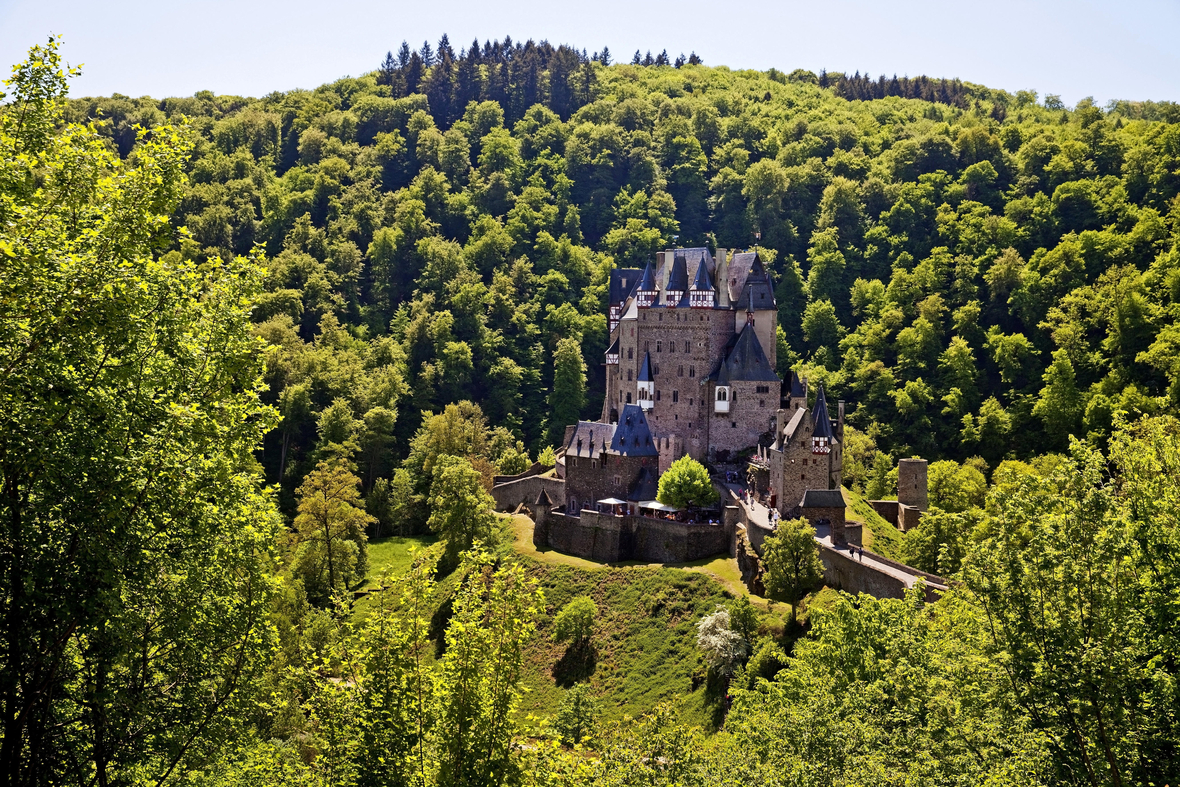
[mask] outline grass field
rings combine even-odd
[[[844,494],[855,517],[865,523],[864,546],[880,555],[896,560],[903,560],[902,554],[905,535],[875,512],[864,497],[855,492],[845,489]]]
[[[430,535],[425,536],[389,537],[368,541],[369,569],[366,582],[361,589],[370,589],[378,586],[383,573],[388,571],[390,576],[396,576],[411,565],[413,550],[420,550],[434,543],[436,539]]]

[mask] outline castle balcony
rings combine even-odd
[[[730,402],[731,398],[729,386],[717,386],[714,401],[714,413],[728,413],[730,410]]]
[[[715,296],[714,292],[710,291],[690,291],[690,308],[713,308],[714,304]]]
[[[617,365],[619,362],[619,353],[610,354],[609,352],[606,356],[606,365]]]
[[[650,308],[656,299],[658,292],[654,290],[649,290],[645,291],[636,291],[636,303],[639,308]]]

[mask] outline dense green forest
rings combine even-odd
[[[268,436],[263,458],[268,478],[292,490],[313,465],[321,443],[350,435],[364,459],[366,490],[403,460],[423,413],[466,399],[535,454],[559,433],[572,398],[590,418],[601,410],[605,283],[611,266],[642,265],[659,249],[675,245],[758,246],[776,280],[782,336],[781,371],[796,367],[851,404],[849,421],[885,454],[996,461],[1064,449],[1071,434],[1104,444],[1116,413],[1172,412],[1180,394],[1178,355],[1180,112],[1173,104],[1080,102],[1072,111],[1028,91],[1009,93],[953,80],[742,71],[699,65],[607,65],[611,56],[530,42],[474,43],[458,52],[445,39],[391,56],[373,74],[257,99],[200,94],[182,99],[95,98],[71,101],[66,118],[93,121],[124,157],[135,148],[135,128],[188,118],[199,134],[173,224],[190,230],[175,246],[185,259],[231,258],[261,246],[269,259],[265,293],[254,313],[260,335],[281,348],[269,362],[266,400],[280,406],[284,426]],[[555,357],[562,338],[578,340],[561,362],[587,366],[587,390],[553,390]]]
[[[454,50],[447,40],[386,57],[373,74],[265,98],[71,99],[54,38],[15,68],[0,103],[0,780],[9,785],[818,785],[1117,785],[1171,783],[1180,768],[1180,353],[1180,111],[1172,104],[1077,105],[950,80],[734,71],[663,53],[613,65],[609,53],[507,41]],[[798,369],[851,403],[848,481],[887,495],[892,458],[918,452],[930,458],[931,510],[917,530],[889,535],[898,556],[952,579],[937,603],[818,592],[798,605],[750,601],[709,576],[663,567],[554,567],[490,507],[489,476],[552,460],[554,437],[572,415],[599,412],[607,274],[673,244],[744,248],[756,243],[776,278],[781,370]]]

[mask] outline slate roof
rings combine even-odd
[[[703,262],[698,265],[695,278],[691,289],[698,292],[709,291],[714,291],[714,286],[707,265]]]
[[[791,371],[789,379],[789,396],[793,398],[805,397],[806,393],[800,377],[795,371]]]
[[[644,270],[641,278],[635,290],[652,291],[657,290],[654,274],[652,268],[650,260]]]
[[[610,451],[627,456],[658,456],[658,450],[653,439],[644,414],[640,406],[636,404],[625,404],[614,431],[610,446]]]
[[[619,340],[617,336],[613,341],[610,346],[607,350],[605,354],[608,355],[619,355]]]
[[[831,440],[834,436],[827,408],[824,390],[821,385],[818,394],[816,404],[814,410],[814,422],[813,437],[822,437]]]
[[[773,291],[770,285],[769,278],[765,273],[757,274],[752,272],[747,278],[743,288],[741,302],[752,307],[757,310],[768,310],[776,308]]]
[[[743,293],[748,278],[752,271],[763,273],[760,259],[755,252],[735,252],[729,262],[728,271],[730,282],[725,283],[729,288],[730,301],[745,306],[741,301],[740,297]]]
[[[639,269],[615,269],[611,271],[609,293],[609,301],[610,305],[621,304],[634,293],[643,271]]]
[[[673,259],[666,290],[684,291],[688,289],[688,277],[686,260],[684,256],[678,254]]]
[[[840,489],[833,489],[831,490],[805,490],[801,504],[801,508],[844,508],[846,504]]]
[[[590,421],[579,421],[566,448],[566,456],[598,458],[606,448],[610,446],[615,429],[613,424]]]
[[[806,408],[800,408],[795,410],[790,421],[784,428],[782,437],[784,441],[789,442],[794,440],[798,429],[802,424],[806,414]]]
[[[643,361],[641,364],[639,372],[638,381],[643,382],[650,382],[654,381],[654,374],[652,370],[649,353],[645,352]]]
[[[658,492],[658,482],[656,477],[649,467],[645,466],[641,470],[630,490],[627,493],[626,498],[631,501],[643,502],[656,499]]]
[[[726,385],[734,381],[780,382],[763,350],[752,326],[746,325],[738,336],[728,342],[723,358],[714,374],[717,384]]]

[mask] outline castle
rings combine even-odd
[[[618,269],[611,272],[608,300],[609,347],[605,356],[606,390],[601,418],[568,426],[558,461],[558,477],[528,500],[512,501],[512,490],[502,489],[497,502],[526,504],[544,511],[533,535],[538,544],[601,560],[644,559],[666,562],[691,560],[727,549],[725,535],[711,536],[709,529],[722,528],[721,517],[698,514],[694,522],[673,516],[655,500],[659,477],[675,461],[686,454],[700,461],[718,463],[748,455],[769,468],[767,498],[783,515],[796,515],[808,490],[838,490],[842,480],[843,402],[833,423],[822,387],[809,408],[807,385],[792,372],[786,382],[776,374],[777,307],[770,278],[756,251],[711,254],[705,247],[661,251],[645,269]]]

